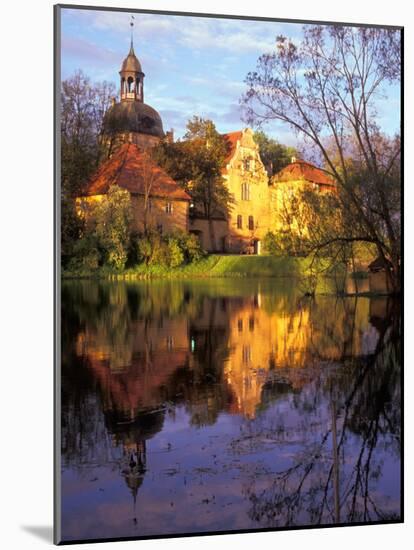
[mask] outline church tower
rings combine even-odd
[[[134,143],[144,150],[149,149],[154,146],[165,137],[161,118],[158,112],[144,101],[144,79],[145,75],[142,69],[141,64],[134,51],[133,36],[134,23],[131,19],[131,39],[129,52],[123,61],[119,72],[120,80],[120,100],[113,99],[112,105],[105,114],[103,124],[103,143],[106,147],[108,157],[112,156],[117,149],[124,143]]]
[[[131,20],[131,40],[130,49],[128,55],[124,60],[120,72],[119,70],[120,78],[120,95],[121,101],[135,101],[144,102],[144,92],[143,83],[145,74],[143,72],[139,61],[134,52],[132,31],[133,27],[133,23]]]

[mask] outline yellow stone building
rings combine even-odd
[[[213,220],[214,243],[212,241],[208,221],[202,217],[190,216],[190,230],[198,235],[204,248],[209,251],[216,251],[240,254],[260,254],[262,250],[262,242],[267,232],[277,232],[286,228],[284,209],[293,195],[307,188],[319,193],[335,192],[335,185],[331,177],[323,170],[307,162],[293,158],[290,164],[270,179],[259,154],[259,145],[255,142],[253,130],[247,129],[223,135],[230,146],[222,178],[229,189],[232,200],[228,214]]]
[[[133,230],[141,233],[145,230],[157,230],[161,233],[170,233],[178,230],[187,232],[189,228],[189,207],[191,199],[189,195],[157,165],[152,160],[148,152],[141,149],[134,143],[125,143],[118,148],[109,159],[102,164],[90,180],[83,196],[77,199],[78,211],[85,211],[86,217],[89,204],[102,199],[108,191],[111,185],[116,185],[130,192],[133,214]]]
[[[259,154],[259,148],[254,140],[252,130],[248,128],[244,130],[223,135],[229,146],[229,152],[223,172],[223,179],[231,194],[232,202],[227,216],[222,219],[214,220],[216,241],[212,243],[207,227],[207,221],[200,218],[194,218],[190,220],[190,230],[198,234],[205,249],[236,253],[251,253],[260,254],[261,242],[270,227],[269,210],[269,185],[267,173]]]

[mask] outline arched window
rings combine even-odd
[[[134,79],[132,77],[128,77],[127,83],[128,85],[128,92],[132,92],[133,90],[133,85]]]
[[[248,219],[248,224],[249,230],[254,230],[254,220],[253,216],[250,215]]]

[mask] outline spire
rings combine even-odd
[[[133,45],[133,37],[134,19],[135,19],[134,15],[131,15],[130,25],[131,31],[131,39],[130,50],[129,55],[135,55]]]

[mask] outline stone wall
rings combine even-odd
[[[226,220],[220,220],[216,219],[212,220],[212,230],[211,232],[209,220],[203,218],[190,218],[189,227],[189,231],[197,235],[200,241],[200,243],[203,249],[209,252],[229,252],[228,237],[228,224]],[[214,243],[212,242],[211,233],[213,232]]]

